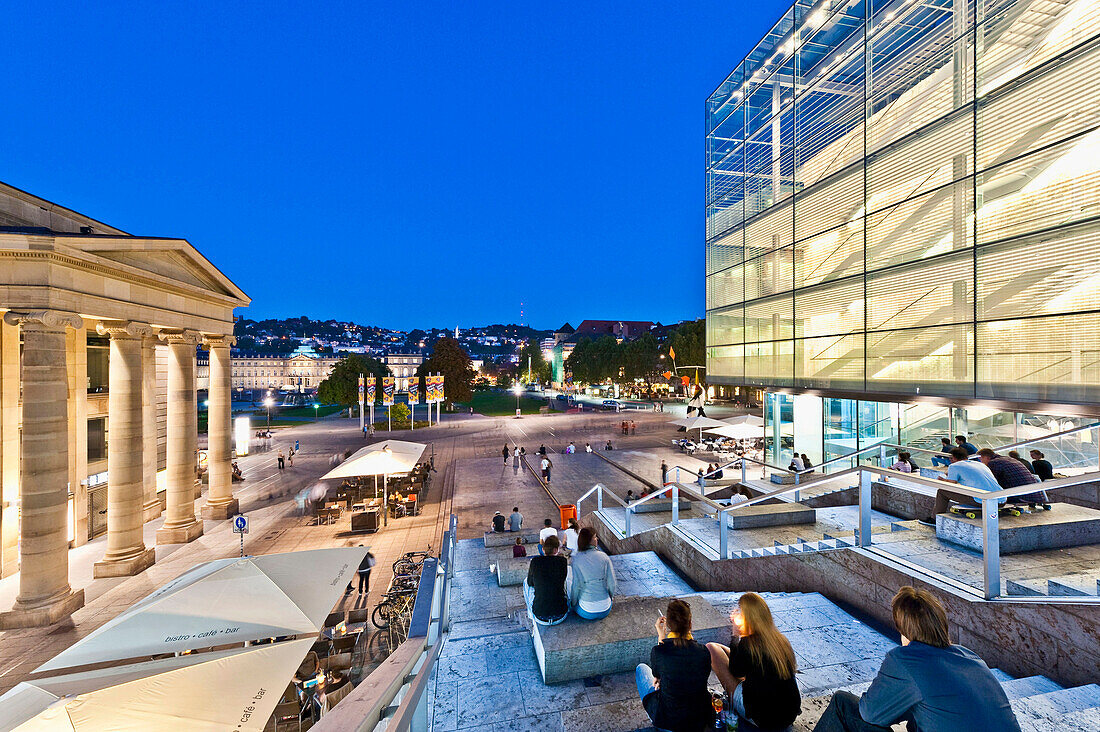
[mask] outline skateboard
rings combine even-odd
[[[948,508],[950,513],[958,515],[962,515],[969,519],[978,519],[981,515],[981,508],[971,508],[953,505]],[[1009,516],[1020,517],[1023,512],[1018,508],[1010,506],[1001,506],[997,512],[1000,517]]]

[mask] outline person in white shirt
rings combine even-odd
[[[591,453],[593,452],[592,448],[590,444],[586,442],[585,449],[586,453]]]
[[[788,468],[789,470],[794,471],[800,472],[804,470],[805,466],[799,454],[795,453]]]
[[[946,476],[939,479],[977,490],[989,492],[1000,491],[1001,487],[990,469],[979,460],[969,460],[967,451],[961,447],[954,447],[949,452],[951,461]],[[938,514],[947,512],[952,502],[964,507],[980,510],[977,499],[967,495],[944,489],[938,489],[936,495],[935,504],[932,516],[918,521],[924,525],[935,526],[935,519]]]
[[[579,528],[576,519],[571,518],[568,522],[568,525],[563,534],[565,546],[573,553],[578,552],[578,532]]]
[[[616,590],[616,579],[610,558],[604,552],[597,550],[597,541],[594,529],[586,527],[578,534],[579,550],[575,550],[572,556],[573,565],[570,580],[568,584],[570,605],[580,618],[588,620],[597,620],[606,617],[610,612],[612,605],[612,597]]]
[[[548,537],[552,536],[557,537],[557,530],[553,528],[551,519],[548,518],[544,520],[544,528],[540,530],[539,537],[539,554],[544,556],[543,543]]]

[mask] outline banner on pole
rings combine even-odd
[[[444,377],[441,373],[438,377],[437,388],[437,401],[440,402],[444,401],[445,397],[444,384]]]
[[[392,377],[383,377],[383,386],[382,403],[386,406],[390,406],[394,404],[394,393],[395,379]]]
[[[426,402],[430,404],[437,402],[437,390],[438,392],[437,381],[438,377],[433,374],[425,376],[425,392]]]
[[[375,404],[376,392],[376,377],[372,376],[371,375],[366,386],[366,402],[371,405]]]
[[[365,379],[363,375],[360,375],[358,379],[358,391],[360,403],[364,400],[365,388]]]
[[[413,377],[409,378],[408,387],[408,403],[410,406],[419,404],[419,377]]]

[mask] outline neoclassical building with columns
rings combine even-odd
[[[157,544],[186,543],[203,534],[203,519],[225,519],[238,511],[231,480],[231,352],[234,308],[248,306],[249,298],[184,239],[135,236],[0,182],[0,536],[0,577],[18,572],[19,593],[13,607],[0,609],[0,629],[50,624],[83,606],[83,591],[69,587],[68,550],[106,533],[103,555],[94,567],[97,578],[137,574],[154,562],[154,548],[143,541],[143,524],[164,515],[163,524],[156,532]],[[200,502],[197,462],[196,360],[201,347],[209,357],[209,490]]]

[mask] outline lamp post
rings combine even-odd
[[[315,403],[313,406],[315,414],[315,423],[318,419],[318,411],[319,405]]]
[[[516,397],[516,415],[517,417],[521,416],[520,401],[520,396],[522,392],[522,386],[517,382],[513,385],[512,390]]]
[[[274,404],[274,400],[269,396],[265,398],[264,402],[267,412],[267,427],[269,431],[271,422],[271,408]]]

